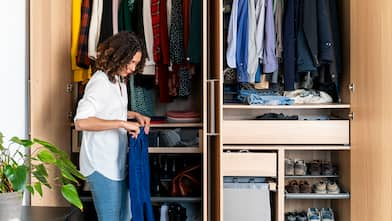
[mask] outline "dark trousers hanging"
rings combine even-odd
[[[129,153],[129,186],[131,202],[132,221],[154,221],[153,208],[152,210],[150,191],[150,170],[149,166],[148,145],[148,136],[144,132],[144,128],[140,128],[140,133],[136,139],[129,137],[129,144],[130,148]]]

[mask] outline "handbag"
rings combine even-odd
[[[199,195],[201,191],[200,172],[201,164],[197,164],[192,166],[185,168],[181,171],[174,177],[172,181],[171,192],[171,196],[182,196]]]

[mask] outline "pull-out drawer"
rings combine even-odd
[[[295,120],[224,120],[222,124],[222,136],[223,144],[349,144],[349,120],[323,120],[317,121]]]
[[[277,157],[276,153],[237,152],[224,152],[222,155],[222,170],[223,176],[255,176],[276,177],[277,171]]]

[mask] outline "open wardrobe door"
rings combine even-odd
[[[392,16],[391,12],[392,2],[388,0],[377,0],[373,1],[351,1],[351,78],[354,85],[354,89],[351,98],[351,105],[354,118],[351,122],[351,133],[352,153],[351,163],[352,173],[351,178],[352,190],[351,220],[389,220],[392,215],[392,159],[391,137],[392,125],[392,100],[390,95],[392,78],[391,72],[392,30]]]
[[[30,136],[34,138],[38,138],[49,141],[67,152],[70,152],[70,121],[68,118],[72,105],[72,88],[66,87],[71,84],[72,71],[71,73],[69,50],[71,47],[71,1],[36,0],[38,1],[30,1],[30,56],[30,97],[29,101],[30,105]],[[61,196],[60,192],[54,185],[51,191],[44,189],[44,198],[37,196],[31,198],[31,205],[36,206],[63,206],[67,205]],[[54,168],[48,168],[49,173],[54,173]]]

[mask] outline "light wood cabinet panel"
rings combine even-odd
[[[375,0],[373,1],[351,1],[351,76],[356,88],[351,98],[352,110],[355,114],[355,118],[352,122],[351,129],[352,133],[351,176],[352,206],[351,220],[375,220],[390,221],[392,216],[392,159],[391,137],[392,127],[392,109],[391,86],[392,78],[390,65],[392,60],[391,52],[392,48],[392,2],[388,0]]]
[[[349,120],[306,121],[275,120],[224,120],[222,130],[223,144],[349,144]]]
[[[71,63],[69,54],[71,46],[71,0],[62,1],[42,0],[30,1],[30,114],[31,136],[47,140],[64,150],[70,153],[71,132],[68,117],[68,113],[71,109],[72,100],[71,94],[66,91],[67,85],[71,80],[72,75],[71,68]],[[62,206],[67,205],[56,187],[51,191],[44,190],[44,198],[37,197],[33,197],[31,201],[32,205],[46,206]],[[50,173],[54,173],[53,168],[48,168]]]

